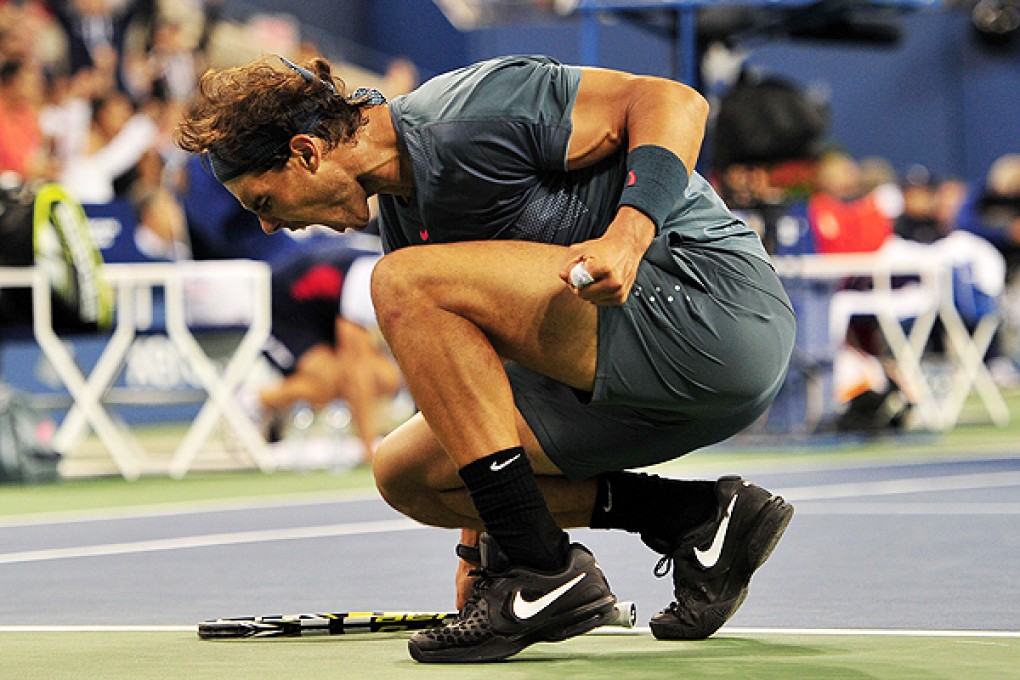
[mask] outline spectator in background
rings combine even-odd
[[[894,223],[894,232],[899,238],[926,244],[932,243],[946,235],[948,225],[941,222],[937,211],[938,205],[938,184],[924,166],[914,165],[907,172],[902,184],[903,210]]]
[[[38,63],[32,60],[13,60],[0,62],[0,173],[12,172],[25,181],[36,179],[51,179],[56,170],[40,125],[40,114],[43,102],[43,77]]]
[[[936,181],[925,167],[913,164],[906,172],[902,186],[903,210],[894,223],[894,235],[883,240],[874,256],[889,262],[941,262],[954,269],[954,293],[957,309],[964,324],[973,329],[1002,293],[1005,280],[1005,263],[1001,255],[987,240],[957,228],[956,219],[966,193],[966,185],[955,179]],[[834,380],[837,401],[847,405],[846,417],[840,420],[840,426],[852,428],[898,425],[890,413],[873,408],[887,404],[886,399],[897,389],[908,402],[916,402],[918,395],[891,359],[882,334],[875,331],[874,316],[878,307],[903,319],[918,317],[938,302],[911,277],[900,277],[893,281],[894,290],[876,297],[868,280],[851,280],[848,290],[835,291],[829,305],[830,339],[841,346],[835,353]],[[929,339],[928,349],[944,349],[939,333]]]
[[[67,50],[68,72],[72,75],[85,68],[96,68],[100,61],[110,61],[112,54],[115,65],[115,79],[118,89],[127,93],[128,89],[122,66],[126,61],[129,28],[135,20],[148,24],[152,20],[155,10],[155,0],[126,0],[118,4],[110,0],[47,0],[46,4],[62,28],[67,40]]]
[[[778,220],[788,213],[788,197],[783,189],[774,184],[768,166],[756,164],[733,163],[718,173],[713,179],[713,184],[729,208],[737,213],[745,222],[762,240],[768,253],[776,253],[777,226]]]
[[[163,188],[158,188],[140,200],[137,207],[138,222],[135,228],[134,243],[140,253],[148,259],[173,261],[191,259],[184,211],[173,193]]]
[[[152,29],[152,44],[146,49],[129,51],[124,71],[129,91],[137,101],[155,97],[163,101],[183,101],[189,97],[197,80],[198,65],[182,35],[182,27],[176,22],[157,20]]]
[[[0,60],[40,60],[46,67],[50,64],[59,50],[59,30],[54,26],[51,15],[39,0],[24,0],[20,2],[0,2]]]
[[[145,153],[157,143],[160,128],[150,115],[136,112],[133,104],[127,96],[115,91],[93,103],[90,131],[83,147],[69,157],[60,177],[61,183],[84,204],[108,203],[116,197],[114,181],[133,168],[141,159]]]
[[[945,178],[936,187],[933,211],[941,233],[947,234],[957,228],[958,217],[967,193],[967,183],[957,178]]]
[[[983,237],[995,245],[1004,255],[1010,275],[1020,270],[1020,153],[1009,153],[1001,156],[994,161],[984,179],[971,184],[957,215],[957,224],[959,228]]]
[[[872,252],[878,249],[893,232],[893,221],[902,211],[902,195],[896,186],[885,184],[869,191],[863,184],[859,165],[851,156],[840,152],[830,151],[821,157],[817,172],[817,191],[808,201],[808,216],[815,235],[818,251],[824,253],[853,252]]]
[[[42,109],[40,119],[44,133],[51,141],[51,147],[55,162],[62,167],[73,157],[79,154],[81,149],[86,148],[92,123],[92,101],[104,93],[112,91],[112,82],[98,69],[83,69],[73,76],[57,76],[51,82],[49,101]]]

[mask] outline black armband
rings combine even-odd
[[[681,160],[672,151],[657,145],[641,145],[631,150],[627,157],[627,172],[624,187],[618,203],[619,206],[631,206],[642,212],[652,220],[657,230],[661,229],[663,223],[685,192],[689,179],[688,171]]]

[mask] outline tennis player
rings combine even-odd
[[[205,75],[199,95],[178,130],[181,147],[206,154],[217,177],[271,232],[321,223],[339,230],[364,228],[369,218],[367,198],[378,193],[385,255],[375,268],[371,287],[378,322],[421,412],[389,435],[376,451],[373,467],[380,492],[396,509],[426,524],[462,529],[458,620],[438,630],[417,633],[409,640],[410,655],[422,662],[490,661],[508,657],[535,642],[560,640],[588,631],[611,615],[615,597],[590,551],[570,540],[562,527],[586,526],[631,531],[662,556],[655,573],[665,575],[672,564],[675,601],[651,619],[652,632],[662,639],[699,639],[716,631],[744,600],[751,575],[766,560],[793,515],[792,505],[736,476],[706,481],[673,480],[629,470],[665,461],[732,436],[761,416],[781,386],[795,338],[794,314],[758,237],[733,215],[694,168],[709,110],[699,93],[674,81],[560,64],[548,58],[515,56],[486,61],[437,77],[388,103],[377,92],[345,90],[322,59],[303,67],[273,59]]]

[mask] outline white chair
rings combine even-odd
[[[172,476],[183,477],[190,469],[220,418],[229,424],[256,465],[265,471],[275,470],[275,463],[260,433],[238,404],[233,394],[261,355],[261,350],[269,334],[271,322],[270,269],[266,263],[242,260],[151,264],[143,263],[106,265],[103,274],[116,291],[117,307],[115,326],[97,362],[86,372],[77,364],[67,346],[53,329],[50,280],[42,267],[0,268],[0,287],[32,289],[34,337],[74,402],[54,436],[54,448],[66,452],[75,449],[92,428],[124,479],[136,480],[144,470],[145,451],[124,423],[113,417],[102,400],[123,367],[134,340],[151,320],[152,293],[159,288],[165,289],[166,333],[207,395],[197,416],[177,448],[169,470]],[[230,319],[232,325],[246,321],[242,338],[222,371],[215,367],[194,336],[196,329],[188,323],[189,306],[186,292],[189,282],[208,281],[210,277],[228,277],[235,288],[249,291],[250,315],[246,320]]]
[[[984,360],[1002,320],[1001,297],[1005,289],[1006,263],[1001,253],[985,239],[964,231],[954,231],[936,244],[953,268],[953,303],[959,317],[943,321],[947,338],[947,350],[956,354],[952,386],[943,405],[943,417],[948,428],[954,426],[958,420],[967,398],[972,392],[976,392],[989,416],[996,425],[1003,426],[1010,421],[1010,412]]]
[[[943,430],[955,427],[969,393],[976,391],[993,422],[1001,426],[1009,421],[1009,411],[983,360],[1000,322],[996,301],[1004,288],[1005,264],[1001,254],[984,240],[965,232],[954,232],[932,246],[891,237],[876,254],[876,273],[870,290],[845,290],[834,293],[830,303],[829,322],[829,340],[835,345],[843,343],[851,319],[856,316],[875,316],[902,374],[903,388],[919,407],[919,417],[932,429]],[[940,321],[945,334],[945,344],[952,366],[952,386],[946,396],[937,399],[922,368],[921,359],[936,322]],[[944,273],[894,287],[893,274],[906,262],[925,263]],[[968,297],[979,300],[979,304],[965,304]],[[909,331],[903,329],[908,321]]]

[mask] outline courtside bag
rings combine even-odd
[[[51,443],[55,427],[54,421],[30,406],[24,398],[8,386],[0,383],[0,484],[24,484],[56,481],[59,477],[58,466],[62,456],[52,448]]]

